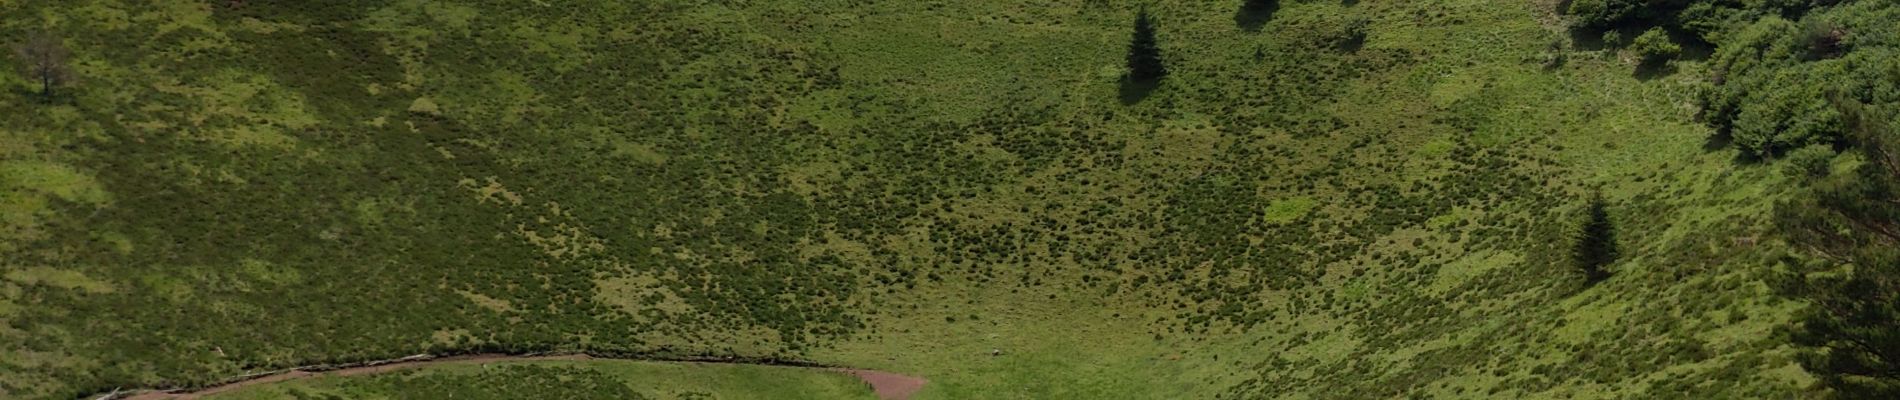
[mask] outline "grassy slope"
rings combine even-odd
[[[739,365],[681,364],[616,361],[582,361],[578,362],[500,362],[486,364],[451,364],[376,376],[330,377],[251,387],[206,397],[229,400],[299,398],[387,398],[391,399],[470,398],[655,399],[702,399],[708,396],[724,399],[870,399],[874,397],[863,383],[848,375],[812,371],[795,368]]]
[[[1807,379],[1769,332],[1787,317],[1760,282],[1767,264],[1733,238],[1754,235],[1781,179],[1773,170],[1735,165],[1731,150],[1706,150],[1690,102],[1700,65],[1642,80],[1616,51],[1574,51],[1565,66],[1547,70],[1537,61],[1561,32],[1547,5],[1468,1],[1288,3],[1256,33],[1239,28],[1229,4],[1158,4],[1162,45],[1176,75],[1141,101],[1126,105],[1115,78],[1133,9],[1103,2],[802,2],[533,6],[509,3],[392,1],[366,8],[173,2],[157,8],[101,1],[2,3],[6,36],[44,27],[68,33],[86,80],[61,106],[34,106],[10,76],[5,133],[5,280],[0,289],[0,391],[17,396],[58,396],[128,384],[197,383],[259,367],[473,348],[793,356],[930,377],[922,398],[1280,397],[1361,398],[1410,393],[1449,397],[1756,397],[1797,390]],[[1561,263],[1564,228],[1591,187],[1613,200],[1627,255],[1610,281],[1582,290]],[[1333,42],[1354,18],[1369,22],[1364,46],[1340,50]]]

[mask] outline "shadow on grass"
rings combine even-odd
[[[1712,57],[1714,52],[1714,45],[1704,40],[1700,37],[1696,35],[1672,29],[1667,32],[1672,42],[1677,43],[1681,48],[1681,52],[1677,59],[1685,61],[1705,61]]]
[[[1260,3],[1249,1],[1238,9],[1234,16],[1235,25],[1246,32],[1258,32],[1272,17],[1279,7],[1276,1],[1272,1]]]
[[[1712,152],[1721,150],[1729,147],[1733,142],[1733,136],[1725,129],[1718,129],[1706,137],[1702,147],[1703,152]]]
[[[67,93],[70,89],[62,91],[56,91],[54,95],[50,98],[43,94],[37,85],[29,87],[17,87],[5,94],[21,99],[22,105],[33,106],[42,106],[71,105],[76,104],[76,100]]]
[[[1366,41],[1366,37],[1363,33],[1359,33],[1340,40],[1336,44],[1336,49],[1341,52],[1348,53],[1354,53],[1360,50],[1364,45]]]
[[[1730,149],[1737,149],[1730,162],[1737,165],[1759,165],[1767,160],[1760,154],[1736,147],[1732,133],[1726,128],[1719,128],[1706,136],[1701,149],[1705,152],[1715,152]]]
[[[1640,81],[1646,82],[1671,75],[1679,70],[1672,62],[1641,62],[1635,69],[1633,76]]]
[[[1612,50],[1624,48],[1633,40],[1647,29],[1643,25],[1631,24],[1624,24],[1606,28],[1577,26],[1567,29],[1567,33],[1574,48],[1586,51]],[[1615,36],[1615,42],[1607,40],[1606,36]]]
[[[1603,41],[1603,35],[1607,30],[1577,27],[1573,27],[1567,30],[1571,44],[1575,49],[1583,51],[1595,51],[1602,50],[1610,46]]]
[[[1119,99],[1123,105],[1133,105],[1139,103],[1151,95],[1161,84],[1160,80],[1146,81],[1138,81],[1125,76],[1120,80],[1119,95]]]

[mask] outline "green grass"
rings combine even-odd
[[[593,360],[589,361],[459,363],[367,376],[320,377],[243,388],[204,397],[217,400],[369,398],[406,399],[454,398],[469,399],[557,398],[570,399],[875,399],[868,387],[854,377],[841,373],[793,368],[740,365],[690,364]]]
[[[1568,63],[1548,70],[1537,60],[1565,31],[1543,1],[1286,2],[1258,33],[1236,27],[1234,3],[1172,2],[1151,5],[1172,76],[1141,101],[1125,105],[1117,79],[1134,7],[1106,2],[614,2],[380,1],[362,7],[300,2],[126,4],[92,1],[0,3],[0,39],[48,28],[64,33],[84,80],[53,105],[38,105],[17,76],[0,79],[0,127],[2,246],[0,255],[0,397],[63,398],[125,386],[200,385],[249,371],[433,352],[565,350],[628,355],[782,357],[919,375],[932,381],[917,398],[1761,398],[1798,394],[1809,379],[1771,331],[1786,324],[1792,306],[1765,290],[1775,242],[1735,249],[1734,237],[1757,235],[1786,182],[1775,169],[1736,163],[1734,149],[1706,149],[1692,100],[1705,75],[1695,60],[1662,77],[1640,77],[1618,51],[1569,50]],[[504,393],[583,374],[602,391],[706,390],[722,398],[781,395],[775,378],[837,388],[835,379],[740,373],[687,374],[667,365],[595,363],[523,369],[489,378]],[[1608,196],[1626,254],[1607,281],[1586,289],[1567,267],[1565,238],[1592,190]],[[466,369],[260,387],[365,396],[420,396],[483,373]],[[1348,51],[1333,42],[1352,21],[1367,21],[1365,45]]]

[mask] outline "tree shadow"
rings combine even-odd
[[[1161,84],[1160,80],[1146,81],[1136,80],[1125,76],[1120,80],[1119,95],[1119,99],[1123,105],[1133,105],[1141,102],[1151,95]]]
[[[25,86],[15,86],[7,89],[7,94],[15,97],[22,98],[33,103],[43,103],[44,97],[36,86],[29,88]]]
[[[1349,7],[1354,6],[1358,4],[1358,0],[1341,0],[1341,6]]]
[[[1706,154],[1733,148],[1737,150],[1730,160],[1731,163],[1738,165],[1756,165],[1763,162],[1764,158],[1760,155],[1748,150],[1735,147],[1731,128],[1718,128],[1704,138],[1704,142],[1701,148]]]
[[[1704,40],[1700,36],[1674,29],[1667,29],[1666,32],[1670,38],[1671,42],[1678,44],[1681,49],[1678,59],[1688,61],[1705,61],[1713,55],[1714,45]]]
[[[1673,62],[1659,61],[1657,62],[1641,62],[1635,69],[1633,76],[1640,81],[1648,82],[1655,79],[1669,76],[1677,72],[1678,69]]]
[[[69,87],[56,90],[50,98],[42,92],[37,84],[30,86],[24,86],[16,87],[9,91],[12,96],[19,98],[27,105],[38,106],[72,105],[77,103],[75,98],[68,92],[74,89]]]
[[[1647,26],[1635,24],[1623,24],[1607,28],[1595,27],[1572,27],[1566,30],[1571,42],[1576,49],[1587,51],[1618,49],[1628,46],[1630,42],[1647,30]],[[1605,36],[1613,31],[1620,41],[1613,43],[1605,40]]]
[[[1730,146],[1733,142],[1733,138],[1728,129],[1717,129],[1707,136],[1702,146],[1703,152],[1712,152],[1721,150]]]
[[[1730,161],[1738,165],[1758,165],[1764,163],[1767,159],[1760,155],[1750,151],[1744,150],[1740,151],[1737,151],[1735,155]]]
[[[1238,8],[1234,16],[1235,25],[1246,32],[1258,32],[1269,21],[1279,8],[1278,1],[1270,1],[1262,2],[1248,1],[1242,6]]]
[[[1575,49],[1585,51],[1595,51],[1604,49],[1609,46],[1603,40],[1603,34],[1608,30],[1579,27],[1572,27],[1567,30],[1570,41]]]
[[[1354,33],[1340,40],[1336,43],[1336,49],[1341,52],[1348,53],[1354,53],[1363,48],[1366,41],[1366,35],[1363,33]]]

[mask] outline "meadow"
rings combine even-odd
[[[501,362],[448,365],[370,375],[326,377],[250,387],[219,393],[205,398],[222,400],[277,399],[432,399],[535,398],[656,400],[663,399],[873,399],[862,383],[844,374],[801,371],[794,368],[744,365],[690,364],[589,360],[548,362]]]
[[[423,354],[570,352],[635,359],[730,357],[894,371],[931,380],[916,399],[1784,398],[1829,395],[1786,336],[1806,304],[1776,291],[1797,248],[1778,239],[1776,205],[1802,195],[1806,179],[1781,153],[1813,146],[1822,169],[1852,170],[1856,157],[1834,157],[1827,128],[1762,128],[1759,121],[1806,108],[1751,109],[1806,61],[1762,62],[1715,44],[1740,36],[1773,42],[1773,25],[1708,37],[1672,24],[1681,56],[1657,65],[1649,50],[1577,33],[1592,18],[1555,1],[1283,1],[1265,15],[1224,1],[1147,3],[1170,76],[1153,86],[1122,80],[1135,3],[1101,0],[891,2],[862,0],[593,2],[472,0],[274,1],[0,0],[0,39],[54,31],[72,51],[76,80],[48,99],[26,75],[0,77],[0,292],[0,398],[76,398],[124,388],[200,387],[252,371]],[[453,396],[610,398],[840,398],[861,385],[832,373],[601,361],[452,367],[264,385],[229,398],[436,398]],[[1621,254],[1602,282],[1587,282],[1570,266],[1570,243],[1590,197],[1605,198]],[[1859,28],[1894,12],[1888,1],[1862,0],[1813,14]],[[1836,91],[1899,104],[1900,72]],[[1892,64],[1887,42],[1870,39],[1843,59]],[[1801,69],[1815,83],[1866,67]]]

